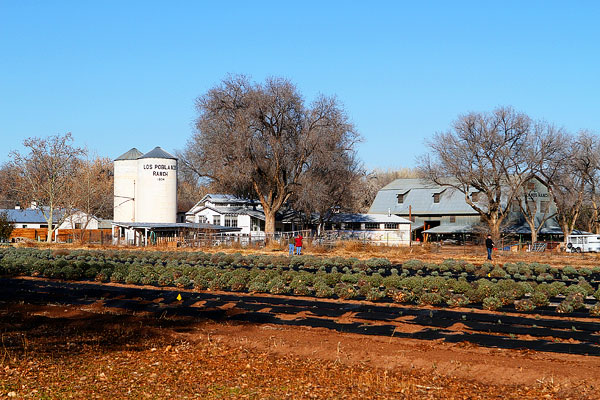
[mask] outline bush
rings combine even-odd
[[[516,310],[521,311],[530,311],[535,310],[536,306],[532,300],[528,299],[522,299],[514,302],[515,308]]]
[[[548,306],[549,302],[548,296],[542,291],[536,290],[531,294],[530,299],[536,307],[543,307]]]
[[[114,271],[111,276],[110,279],[111,282],[119,283],[120,282],[124,282],[126,277],[122,272],[118,271]]]
[[[232,291],[242,291],[246,289],[247,283],[247,277],[243,275],[238,274],[234,274],[229,281],[228,284]]]
[[[507,274],[506,273],[501,267],[497,266],[496,266],[489,272],[489,276],[493,278],[505,278]]]
[[[447,302],[448,306],[453,308],[456,307],[463,307],[469,304],[470,302],[468,298],[463,294],[453,294],[448,298]]]
[[[441,294],[439,293],[432,293],[426,292],[428,293],[423,293],[419,298],[419,303],[423,305],[437,305],[441,304],[444,300]]]
[[[406,278],[405,279],[401,278],[397,275],[390,275],[390,276],[383,278],[382,284],[384,285],[386,289],[398,289],[402,287],[402,282],[403,282],[407,279],[411,279],[411,278]],[[412,278],[413,279],[418,279],[420,282],[421,278]]]
[[[125,279],[126,284],[137,284],[141,283],[143,277],[143,273],[139,270],[135,269],[132,269],[128,274]]]
[[[357,292],[353,285],[345,283],[339,283],[334,287],[334,292],[339,298],[344,299],[349,299],[353,298],[357,296]]]
[[[209,288],[210,286],[210,280],[205,276],[201,275],[197,275],[194,280],[194,289],[199,290],[205,290]]]
[[[288,289],[287,288],[286,283],[280,276],[276,276],[267,283],[267,289],[270,293],[275,294],[283,294],[288,293]]]
[[[503,304],[501,300],[498,297],[494,296],[489,296],[491,297],[487,297],[484,299],[482,304],[484,309],[490,310],[493,311],[497,310],[501,308]]]
[[[591,316],[595,316],[596,317],[600,316],[600,302],[598,303],[597,303],[591,307],[590,306],[589,312]]]
[[[429,292],[440,292],[445,290],[447,285],[447,279],[442,277],[436,277],[430,276],[432,277],[425,277],[423,280],[423,287]]]
[[[402,289],[401,290],[397,290],[392,293],[393,301],[397,303],[409,303],[414,301],[417,297],[414,293],[408,290]]]
[[[183,275],[184,276],[181,276],[174,281],[175,285],[179,288],[184,288],[189,287],[192,283],[192,282],[187,276]]]
[[[563,300],[557,307],[556,311],[559,313],[571,313],[575,310],[574,309],[573,305],[569,302],[565,300]]]
[[[381,291],[377,288],[370,288],[370,289],[366,294],[366,300],[373,301],[379,300],[385,297],[385,292]]]
[[[324,283],[320,282],[315,284],[313,288],[317,297],[325,298],[327,297],[331,297],[334,295],[334,291],[331,287]]]
[[[465,280],[460,279],[456,281],[453,281],[455,280],[448,282],[450,283],[450,287],[455,294],[464,294],[471,290],[472,286]]]
[[[173,274],[169,271],[164,271],[158,278],[157,283],[161,286],[169,286],[173,284]]]

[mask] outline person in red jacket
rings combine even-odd
[[[295,241],[296,254],[299,255],[301,254],[302,244],[302,242],[303,238],[301,234],[298,234],[298,236],[296,236]]]

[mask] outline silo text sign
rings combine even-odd
[[[168,176],[169,174],[169,170],[176,170],[176,165],[156,164],[144,164],[143,167],[144,170],[152,170],[152,175],[154,176],[161,177]]]

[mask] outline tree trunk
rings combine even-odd
[[[498,244],[500,239],[500,228],[501,220],[496,216],[492,216],[488,218],[487,222],[490,229],[490,234],[494,243]]]
[[[272,236],[275,232],[275,215],[276,213],[270,209],[266,208],[265,209],[263,205],[263,208],[265,216],[265,233],[267,238],[267,242],[269,239],[269,235],[271,235]]]
[[[47,219],[48,225],[48,231],[46,243],[50,243],[52,242],[52,235],[54,231],[53,226],[53,210],[54,209],[50,208],[48,220]]]
[[[568,236],[571,232],[570,228],[568,223],[564,222],[560,224],[564,236],[563,241],[566,250],[566,248]]]
[[[536,242],[537,242],[537,231],[535,228],[535,221],[533,221],[533,222],[526,218],[527,222],[527,225],[529,225],[529,230],[531,230],[531,242],[532,244]]]

